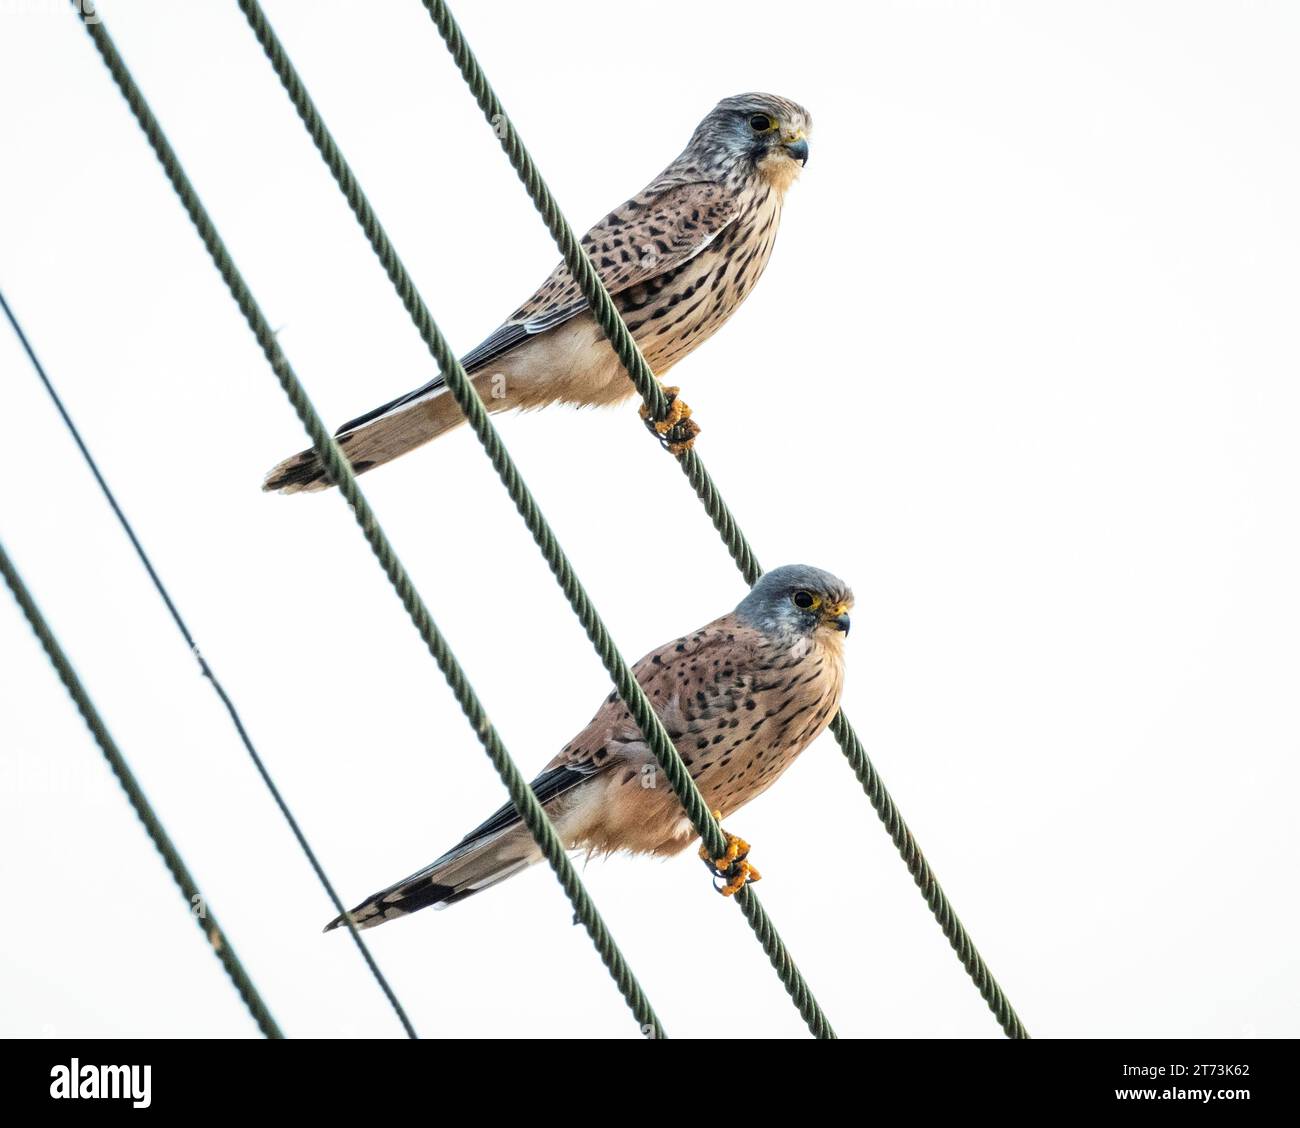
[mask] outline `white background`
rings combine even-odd
[[[816,119],[810,157],[763,284],[723,331],[673,372],[705,429],[698,447],[766,565],[806,561],[842,574],[858,593],[845,706],[955,906],[1034,1035],[1300,1035],[1295,892],[1300,609],[1297,504],[1300,18],[1287,3],[660,3],[459,3],[456,15],[575,226],[583,228],[649,181],[720,96],[766,88],[803,102]],[[0,282],[347,903],[429,861],[502,801],[504,792],[338,496],[263,496],[260,475],[305,437],[84,32],[61,3],[0,2]],[[7,327],[0,331],[0,533],[287,1034],[393,1036],[399,1029],[345,934],[318,934],[332,911],[118,530]],[[253,1035],[255,1031],[8,596],[0,600],[0,855],[5,921],[0,953],[0,1035]],[[105,19],[326,421],[339,422],[430,378],[433,365],[233,3],[103,3]],[[268,12],[441,325],[461,352],[476,344],[547,274],[558,256],[419,4],[278,1]],[[999,1036],[832,740],[824,736],[764,799],[728,821],[755,844],[765,904],[842,1036]],[[362,481],[520,766],[531,775],[587,720],[609,684],[475,440],[464,430]],[[501,429],[628,659],[731,608],[744,586],[682,476],[624,408],[501,418]],[[365,934],[423,1035],[636,1036],[623,1004],[544,866],[446,913],[425,913]],[[792,1035],[803,1027],[741,917],[689,856],[593,862],[581,872],[672,1035]]]

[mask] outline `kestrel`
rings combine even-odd
[[[752,93],[724,99],[701,121],[684,152],[636,196],[610,213],[584,236],[582,244],[655,374],[660,377],[712,335],[752,291],[771,255],[785,193],[807,160],[811,117],[800,105],[770,94]],[[564,264],[500,328],[461,360],[489,412],[535,408],[556,402],[578,405],[611,405],[627,399],[635,390]],[[356,474],[366,472],[460,425],[463,415],[440,377],[343,425],[336,435]],[[314,451],[308,449],[280,463],[265,477],[264,490],[288,492],[325,489],[331,484]],[[682,422],[690,411],[676,401],[669,417],[655,426],[662,436],[687,443],[698,428]]]
[[[732,612],[646,655],[632,669],[704,797],[720,819],[765,791],[826,727],[837,711],[843,683],[843,641],[849,631],[852,594],[842,581],[819,569],[795,564],[766,573]],[[567,848],[608,855],[618,850],[664,856],[680,852],[697,835],[626,706],[612,693],[585,727],[531,783]],[[429,866],[371,896],[350,912],[358,928],[371,927],[430,906],[444,907],[490,887],[542,859],[540,851],[512,805],[507,804]],[[701,853],[728,895],[760,876],[747,861],[748,844],[727,834],[728,852],[720,859]],[[346,922],[342,915],[327,926],[327,931]]]

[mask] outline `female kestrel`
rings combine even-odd
[[[706,801],[720,812],[733,812],[767,789],[827,726],[838,708],[843,682],[843,641],[849,629],[853,595],[840,579],[810,566],[794,565],[767,572],[734,611],[644,656],[632,669]],[[607,854],[620,850],[658,855],[678,854],[696,834],[626,706],[615,694],[608,697],[591,721],[530,784],[567,847]],[[358,927],[368,928],[429,906],[445,906],[475,894],[542,860],[540,851],[512,805],[507,804],[431,865],[368,898],[349,913]],[[748,845],[728,834],[728,853],[720,859],[702,855],[728,895],[759,876],[746,860]],[[346,922],[341,915],[325,927],[327,931]]]
[[[748,296],[767,264],[774,242],[784,195],[807,160],[811,116],[799,105],[771,94],[751,93],[725,99],[700,123],[685,151],[639,194],[609,214],[582,239],[583,246],[655,374],[659,377],[713,334]],[[555,402],[583,405],[611,405],[632,396],[634,388],[566,266],[561,263],[539,290],[486,340],[461,360],[489,411],[538,407]],[[336,435],[356,474],[363,473],[427,442],[463,422],[463,415],[440,377],[345,424]],[[314,451],[306,450],[278,464],[266,477],[263,489],[288,493],[326,488],[331,484]],[[662,433],[690,413],[678,402],[668,420],[655,426]]]

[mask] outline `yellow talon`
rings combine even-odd
[[[689,406],[679,398],[680,388],[665,386],[663,390],[667,399],[668,413],[662,420],[652,420],[648,406],[644,405],[640,408],[641,418],[671,454],[679,455],[692,448],[694,441],[701,428],[691,418],[692,412]]]
[[[747,862],[741,862],[739,871],[735,877],[717,890],[723,897],[733,895],[750,883],[761,880],[761,873]]]
[[[762,880],[759,871],[746,860],[751,846],[744,840],[723,830],[723,834],[726,841],[726,851],[722,857],[713,857],[705,844],[701,845],[698,854],[715,877],[724,880],[724,885],[714,887],[722,896],[732,896],[751,882]],[[722,821],[722,812],[716,809],[713,813],[715,819]]]
[[[654,430],[661,435],[665,434],[685,418],[689,418],[692,410],[679,398],[680,387],[663,387],[668,405],[668,413],[664,418],[653,423]],[[641,409],[642,417],[649,421],[649,406],[643,405]]]

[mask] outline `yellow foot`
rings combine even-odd
[[[679,398],[680,388],[675,387],[663,387],[669,410],[664,419],[656,421],[651,418],[648,407],[642,405],[640,414],[647,427],[670,453],[680,455],[691,449],[695,439],[701,429],[691,418],[691,409]]]
[[[744,840],[723,830],[723,834],[727,845],[723,856],[714,858],[705,845],[701,845],[698,854],[715,878],[722,880],[725,884],[715,886],[716,891],[725,896],[732,896],[749,883],[761,880],[760,872],[746,860],[751,847]],[[715,810],[713,816],[721,822],[721,811]]]

